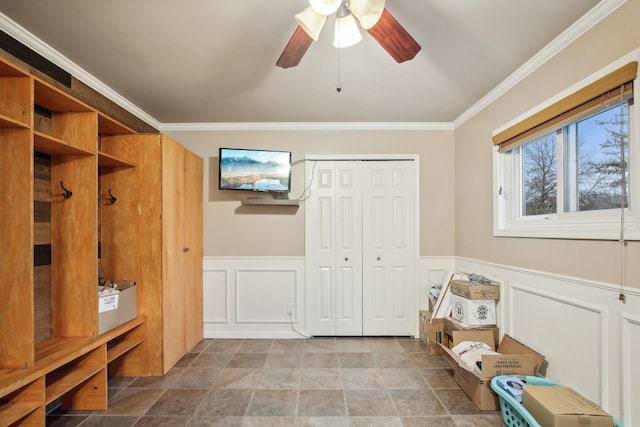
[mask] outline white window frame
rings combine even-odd
[[[563,181],[563,153],[562,144],[557,145],[557,176],[558,182],[557,213],[552,215],[522,216],[520,209],[521,174],[518,165],[513,160],[514,152],[498,153],[498,147],[494,147],[493,158],[493,213],[494,237],[518,237],[617,240],[640,240],[640,152],[640,106],[636,104],[629,107],[629,154],[628,193],[629,206],[623,210],[617,209],[573,212],[564,212]],[[554,103],[581,89],[626,64],[632,61],[640,61],[640,49],[637,49],[590,76],[494,131],[495,135]],[[634,81],[635,97],[640,95],[640,79]]]

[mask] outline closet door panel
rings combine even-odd
[[[339,336],[347,336],[362,335],[362,229],[361,225],[362,205],[360,190],[361,186],[361,162],[350,162],[336,162],[336,185],[334,198],[336,202],[335,229],[336,241],[335,262],[337,275],[336,280],[336,296],[337,322],[335,334]]]

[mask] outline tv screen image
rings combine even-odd
[[[285,151],[220,148],[219,189],[224,190],[238,190],[283,192],[290,191],[291,152]]]

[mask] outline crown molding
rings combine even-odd
[[[300,130],[304,131],[315,130],[337,130],[341,131],[350,130],[389,130],[412,131],[422,131],[426,130],[433,131],[453,131],[454,128],[451,122],[262,122],[244,123],[241,122],[237,123],[165,123],[160,125],[159,130],[163,132],[176,131],[235,131],[239,130],[252,131],[291,131]]]
[[[81,81],[118,105],[156,129],[160,127],[160,123],[154,118],[99,80],[46,43],[0,12],[0,29],[18,41],[71,74],[75,78]]]
[[[473,105],[459,116],[452,123],[454,128],[457,128],[494,102],[511,89],[539,68],[596,25],[628,1],[629,0],[602,0],[581,18],[573,24],[520,67]]]

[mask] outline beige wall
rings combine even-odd
[[[373,130],[329,131],[325,130],[257,131],[239,130],[235,131],[211,131],[167,132],[171,136],[204,159],[205,186],[204,217],[204,252],[206,256],[304,256],[304,204],[297,209],[283,206],[242,206],[239,201],[252,193],[218,190],[218,147],[273,149],[292,151],[292,161],[302,159],[309,154],[420,154],[421,255],[452,256],[454,252],[454,150],[453,131],[387,131]],[[299,198],[304,188],[304,163],[292,168],[292,191],[289,198]]]
[[[492,237],[492,156],[491,137],[492,131],[610,63],[640,46],[640,26],[637,21],[640,16],[640,0],[629,0],[627,3],[576,41],[482,112],[455,130],[456,153],[455,157],[456,255],[503,264],[617,284],[620,279],[620,249],[618,242],[570,240],[496,238]],[[627,248],[627,281],[629,286],[639,287],[640,267],[640,242],[630,242]]]

